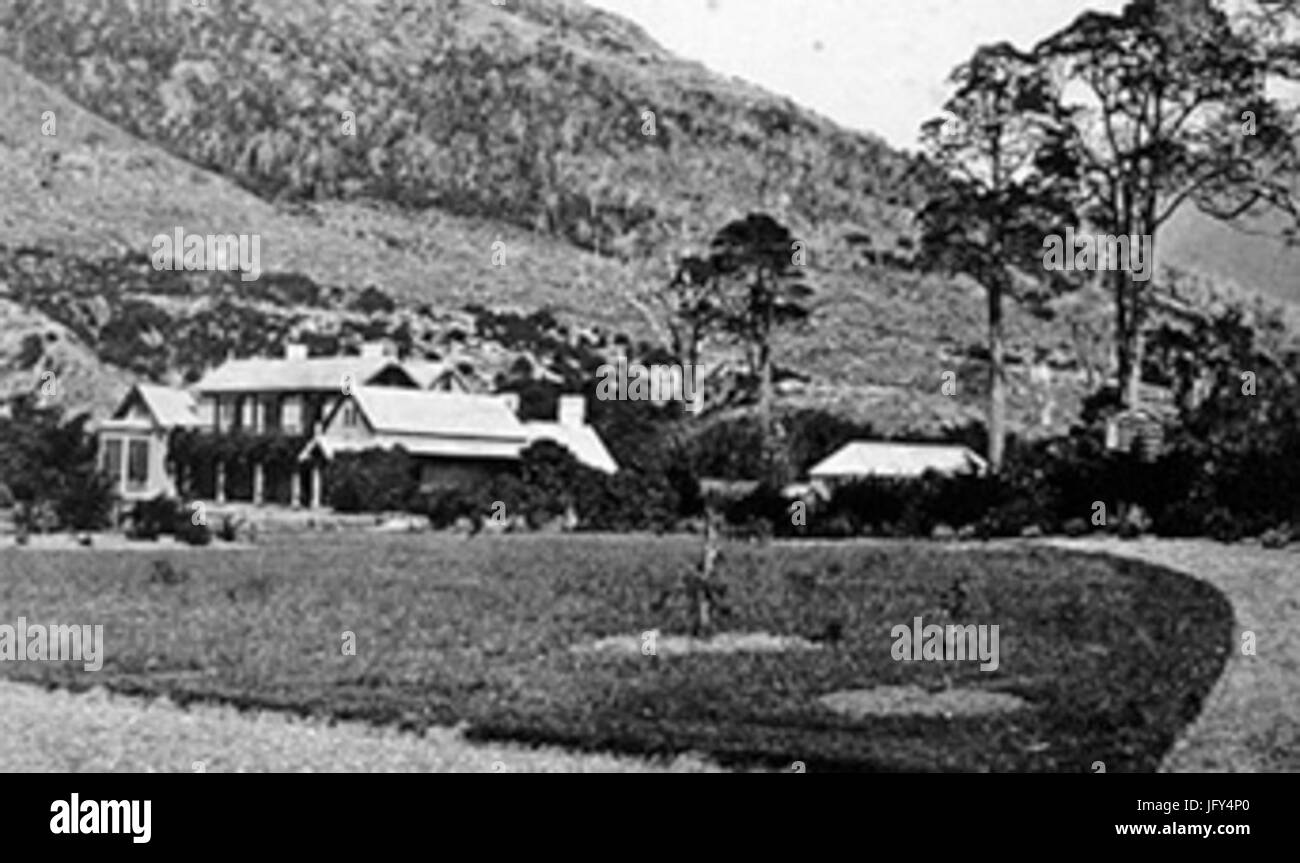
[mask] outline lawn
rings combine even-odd
[[[1031,546],[968,550],[926,543],[748,544],[728,546],[722,572],[734,613],[726,628],[812,637],[838,623],[843,637],[818,651],[661,657],[578,653],[570,647],[608,636],[682,630],[681,612],[650,613],[654,597],[696,559],[698,539],[682,537],[376,535],[339,533],[270,541],[259,548],[152,551],[0,549],[0,622],[104,624],[105,656],[101,672],[86,672],[78,662],[4,662],[0,675],[75,689],[101,684],[120,692],[168,695],[179,702],[208,699],[415,728],[465,721],[474,736],[652,755],[697,751],[732,766],[786,768],[801,760],[809,771],[1088,771],[1097,760],[1110,772],[1150,771],[1195,713],[1225,663],[1234,625],[1227,599],[1203,582],[1152,566]],[[984,717],[850,719],[822,708],[816,698],[832,691],[889,684],[942,685],[1011,693],[1032,702],[1030,709]],[[978,662],[898,662],[891,657],[891,628],[920,616],[928,623],[999,624],[1000,666],[981,673]],[[967,585],[966,612],[953,622],[944,611],[956,579]],[[150,577],[156,560],[167,559],[189,579],[172,585]],[[356,656],[342,655],[343,632],[356,633]]]

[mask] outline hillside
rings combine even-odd
[[[0,1],[0,92],[1,298],[47,320],[114,372],[177,379],[228,353],[276,349],[279,337],[316,328],[351,336],[401,327],[428,330],[411,345],[422,353],[466,355],[489,376],[511,360],[509,348],[459,338],[476,327],[464,306],[552,310],[560,320],[589,327],[596,342],[654,340],[655,332],[627,297],[647,295],[667,279],[670,256],[703,244],[727,220],[759,208],[771,212],[807,240],[818,297],[810,328],[784,337],[777,363],[793,376],[784,398],[790,405],[832,405],[890,431],[929,432],[980,413],[983,302],[978,292],[908,270],[909,208],[921,191],[907,158],[783,100],[672,57],[631,24],[574,2],[542,2],[523,5],[214,0],[207,5]],[[1035,423],[1052,401],[1051,426],[1068,417],[1086,377],[1073,356],[1081,345],[1105,352],[1104,305],[1077,302],[1086,322],[1080,332],[1015,315],[1012,338],[1013,410],[1021,423]],[[196,233],[258,233],[262,238],[263,280],[253,285],[192,273],[152,273],[147,261],[150,240],[179,226]],[[379,317],[351,306],[371,286],[401,307]],[[12,354],[0,356],[13,386],[31,378]],[[939,395],[940,376],[959,373],[958,397]],[[57,136],[39,133],[45,110],[58,117]],[[507,266],[491,265],[496,242],[505,243]],[[356,135],[343,134],[343,111],[355,112]],[[655,135],[642,134],[652,110]]]

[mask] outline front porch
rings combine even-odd
[[[218,460],[205,467],[185,469],[177,466],[178,486],[187,498],[210,501],[218,505],[230,503],[247,503],[255,506],[280,505],[295,509],[320,510],[323,506],[326,479],[320,463],[290,465]]]

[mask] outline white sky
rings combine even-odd
[[[686,58],[702,62],[716,72],[741,77],[812,108],[846,126],[877,133],[895,146],[915,150],[920,123],[936,114],[946,95],[945,81],[950,71],[982,44],[1006,40],[1024,48],[1070,22],[1083,10],[1118,11],[1121,0],[816,0],[586,0],[590,4],[622,15],[636,22],[666,48]]]

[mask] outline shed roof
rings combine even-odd
[[[915,478],[930,470],[948,474],[967,472],[982,473],[987,469],[987,462],[968,447],[948,444],[854,441],[843,446],[809,470],[809,476],[813,478],[880,476],[884,477]]]

